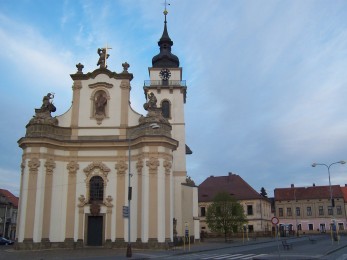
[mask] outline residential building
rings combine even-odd
[[[208,233],[210,231],[206,222],[206,217],[208,206],[212,203],[215,196],[220,192],[226,192],[233,196],[244,208],[244,212],[247,218],[248,222],[247,224],[249,232],[254,232],[271,231],[271,220],[272,216],[271,211],[271,204],[269,199],[262,196],[237,174],[230,173],[226,176],[210,176],[198,186],[199,209],[200,225],[201,230]]]
[[[330,232],[332,221],[335,220],[340,232],[346,230],[346,206],[345,204],[347,191],[343,192],[344,188],[338,185],[324,186],[296,187],[292,184],[290,188],[277,188],[274,190],[276,214],[279,220],[280,228],[289,231],[297,231],[305,233]],[[331,201],[330,187],[332,192],[333,204]]]
[[[17,213],[18,209],[18,198],[9,191],[5,189],[0,189],[0,237],[2,236],[9,239],[14,240],[16,236]]]

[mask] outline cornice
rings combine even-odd
[[[128,72],[124,71],[121,73],[112,72],[109,70],[105,68],[99,68],[91,72],[90,72],[86,74],[80,73],[70,74],[71,78],[74,80],[86,80],[93,79],[100,74],[104,74],[108,76],[109,78],[120,79],[126,79],[130,81],[133,79],[133,74]]]

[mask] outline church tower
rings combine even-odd
[[[187,208],[184,198],[184,190],[187,188],[181,185],[186,184],[187,173],[186,166],[186,155],[192,153],[185,140],[185,127],[184,106],[186,102],[186,94],[187,90],[186,81],[181,79],[183,70],[180,66],[179,58],[171,52],[173,42],[168,34],[167,23],[167,11],[165,8],[164,15],[164,27],[162,35],[158,43],[160,51],[152,60],[152,67],[149,68],[149,76],[150,80],[145,81],[144,86],[145,94],[151,93],[155,93],[157,99],[162,111],[162,115],[169,120],[172,127],[172,137],[179,142],[178,148],[173,153],[174,205],[174,217],[177,222],[177,229],[178,235],[181,235],[183,229],[186,230],[188,226],[191,233],[199,231],[198,221],[192,219],[191,214],[197,217],[197,208],[192,208],[190,213],[186,212]],[[193,191],[193,200],[197,199]]]
[[[186,161],[185,156],[190,150],[185,142],[184,104],[186,99],[186,88],[178,58],[171,53],[172,42],[168,34],[165,9],[164,31],[159,43],[160,53],[152,59],[152,66],[149,70],[150,80],[145,82],[146,102],[143,107],[148,111],[146,115],[139,114],[131,107],[130,97],[132,74],[128,71],[130,66],[127,62],[122,63],[123,71],[116,73],[107,67],[108,47],[97,49],[99,57],[97,64],[99,67],[90,72],[83,72],[84,67],[80,62],[76,65],[77,71],[70,75],[73,82],[72,104],[69,110],[58,116],[51,116],[57,110],[53,103],[54,95],[50,93],[43,97],[41,108],[35,109],[35,114],[26,127],[26,135],[17,142],[23,150],[17,240],[17,249],[33,249],[57,247],[71,248],[88,246],[126,247],[131,249],[131,245],[138,248],[164,247],[178,236],[188,235],[192,238],[199,239],[199,228],[197,186],[187,183]]]

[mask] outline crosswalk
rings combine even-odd
[[[191,259],[208,260],[208,259],[215,260],[222,260],[220,259],[227,260],[235,260],[240,259],[244,260],[248,259],[250,260],[255,258],[264,257],[268,255],[266,254],[186,254],[188,255],[177,256],[176,254],[175,259],[188,259],[193,260]]]

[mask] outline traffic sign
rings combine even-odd
[[[129,216],[129,207],[127,206],[123,206],[123,216],[124,218],[128,218]]]
[[[272,217],[271,222],[273,223],[271,224],[277,225],[279,223],[279,219],[276,217]]]

